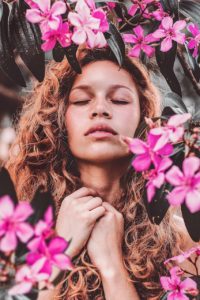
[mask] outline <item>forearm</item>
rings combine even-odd
[[[116,267],[110,269],[104,270],[101,272],[101,276],[104,290],[106,300],[122,300],[120,299],[127,300],[140,300],[139,296],[135,288],[133,283],[130,280],[129,275],[127,271],[124,266],[120,265],[122,266],[114,266]]]

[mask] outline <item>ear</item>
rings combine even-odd
[[[18,200],[14,185],[9,174],[8,170],[3,167],[0,170],[0,197],[5,195],[9,195],[15,204],[19,203],[18,202]]]

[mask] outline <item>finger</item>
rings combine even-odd
[[[118,212],[111,204],[107,202],[103,202],[102,205],[106,210],[106,211],[116,213]]]
[[[104,215],[106,211],[104,207],[102,206],[100,206],[90,211],[90,216],[91,222],[95,222],[96,220]]]
[[[79,198],[87,196],[97,196],[97,192],[94,190],[90,188],[84,187],[82,187],[71,194],[69,195],[71,199],[72,198]]]
[[[103,200],[99,197],[94,197],[88,201],[85,205],[85,208],[89,210],[92,210],[102,205]]]

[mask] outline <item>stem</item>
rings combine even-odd
[[[193,261],[190,257],[186,258],[189,260],[187,261],[190,261],[195,268],[196,274],[198,277],[198,269],[196,263],[196,262],[198,258],[199,257],[196,257],[194,263]]]
[[[200,95],[200,83],[199,85],[195,78],[192,72],[192,70],[190,66],[189,66],[183,53],[180,48],[177,48],[177,56],[182,67],[185,73],[185,74],[191,82],[197,94]]]

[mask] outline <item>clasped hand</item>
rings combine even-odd
[[[95,191],[89,188],[83,187],[65,198],[62,203],[59,212],[56,225],[56,229],[58,234],[68,240],[72,239],[69,247],[67,250],[67,254],[72,258],[80,253],[84,246],[87,246],[88,253],[93,264],[98,268],[100,272],[104,269],[113,267],[117,262],[122,261],[122,242],[124,230],[124,222],[122,214],[117,211],[111,204],[102,201]]]

